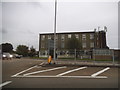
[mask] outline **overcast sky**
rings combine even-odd
[[[16,50],[17,45],[21,44],[26,45],[30,47],[32,46],[36,48],[38,51],[39,43],[39,33],[44,33],[53,32],[54,30],[54,0],[50,1],[52,2],[8,2],[2,2],[2,4],[0,4],[0,8],[2,8],[2,25],[0,25],[0,29],[2,30],[1,34],[2,32],[2,42],[6,43],[7,42],[12,43],[12,44]],[[118,3],[116,2],[58,2],[57,13],[57,32],[77,32],[93,30],[99,26],[101,27],[101,29],[105,26],[107,26],[108,29],[107,34],[107,45],[111,48],[117,49],[118,47]]]

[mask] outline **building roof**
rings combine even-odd
[[[96,31],[91,30],[93,31],[85,31],[81,32],[83,31],[77,32],[72,31],[74,32],[56,32],[56,34],[72,34],[85,33],[94,33]],[[49,32],[51,33],[39,33],[42,35],[55,34],[53,33]]]

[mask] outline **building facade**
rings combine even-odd
[[[106,44],[106,31],[104,30],[99,31],[93,30],[95,31],[87,32],[77,32],[61,33],[56,33],[56,50],[58,55],[67,55],[69,51],[67,42],[74,36],[80,43],[80,49],[77,51],[81,50],[79,51],[88,52],[92,50],[92,49],[99,48],[108,48]],[[39,56],[48,56],[50,53],[50,49],[52,50],[54,47],[54,33],[45,33],[43,34],[39,34]]]

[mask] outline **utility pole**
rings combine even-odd
[[[113,63],[114,64],[115,64],[114,55],[114,48],[112,51]]]
[[[57,9],[57,0],[55,0],[55,6],[54,19],[54,63],[55,65],[56,55],[56,21]]]

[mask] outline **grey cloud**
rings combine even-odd
[[[0,30],[1,33],[4,34],[8,33],[7,29],[3,28],[1,29],[3,30]]]
[[[50,2],[49,3],[39,2],[31,2],[17,3],[13,2],[15,3],[3,3],[2,6],[3,11],[3,15],[2,20],[3,18],[3,23],[4,29],[0,32],[3,33],[4,33],[3,39],[5,40],[3,41],[8,41],[13,42],[15,47],[20,43],[25,43],[34,44],[34,47],[39,48],[38,42],[39,42],[38,37],[39,33],[46,32],[53,32],[54,10],[54,3]],[[117,19],[118,21],[117,14],[118,16],[117,11],[117,3],[103,3],[80,3],[68,3],[60,2],[59,4],[58,2],[57,15],[57,32],[68,32],[84,30],[93,29],[97,27],[98,26],[102,27],[105,25],[108,27],[107,38],[108,45],[112,48],[116,48],[117,46],[117,40],[114,39],[116,39],[118,32],[117,34],[118,29],[115,27],[119,27],[117,25]],[[116,36],[116,37],[111,38],[111,32],[113,36]]]
[[[25,31],[29,34],[35,34],[33,31],[29,30]]]
[[[33,31],[29,30],[26,30],[22,31],[18,31],[22,34],[28,34],[32,35],[35,34]]]
[[[40,2],[27,2],[27,4],[34,7],[35,8],[40,8],[41,6]]]

